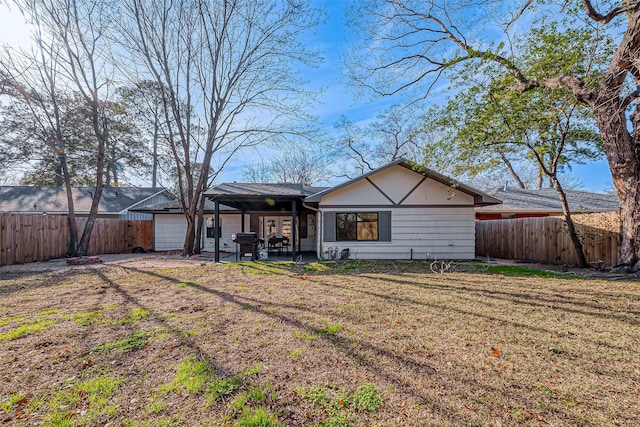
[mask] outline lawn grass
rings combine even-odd
[[[533,268],[527,268],[519,266],[503,266],[479,264],[473,267],[480,272],[484,272],[488,274],[499,274],[514,277],[547,277],[571,279],[579,279],[580,277],[574,274],[570,274],[560,271],[548,269],[544,270]]]
[[[13,426],[44,425],[104,425],[149,426],[190,425],[255,426],[558,425],[640,425],[640,283],[586,279],[553,271],[468,265],[435,275],[426,262],[368,262],[316,263],[311,265],[252,263],[147,269],[126,266],[79,269],[64,273],[16,276],[0,282],[0,421]]]

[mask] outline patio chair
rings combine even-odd
[[[268,253],[280,253],[281,249],[279,245],[280,241],[279,240],[276,236],[273,236],[268,239],[268,247],[267,249]]]

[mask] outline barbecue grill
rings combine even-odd
[[[259,240],[256,232],[250,232],[246,233],[237,233],[233,241],[237,244],[236,251],[236,259],[241,261],[243,256],[248,253],[251,255],[251,260],[254,261],[258,259],[258,244]]]

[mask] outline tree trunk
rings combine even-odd
[[[511,163],[504,153],[500,152],[499,153],[499,154],[502,160],[506,166],[510,174],[514,179],[519,188],[524,189],[526,188],[525,184],[522,181],[519,176],[514,169]]]
[[[557,192],[560,199],[565,220],[567,224],[567,227],[570,237],[575,249],[578,261],[578,266],[582,268],[588,267],[589,265],[585,257],[582,244],[576,232],[565,193],[558,179],[554,176],[549,176],[549,178]]]
[[[61,164],[56,167],[56,168],[54,180],[54,186],[59,187],[61,187],[65,185],[63,177],[63,172]]]
[[[636,167],[636,177],[623,180],[615,180],[621,202],[620,209],[622,243],[620,249],[620,255],[619,264],[631,267],[636,271],[640,270],[640,174]]]
[[[540,165],[538,168],[538,172],[537,176],[535,189],[539,191],[542,187],[543,181],[543,173],[542,168]]]
[[[96,99],[92,107],[92,120],[95,134],[98,140],[96,183],[95,193],[93,195],[92,202],[88,218],[83,231],[79,246],[79,254],[84,255],[88,254],[88,248],[92,231],[97,217],[99,204],[101,197],[104,185],[105,156],[106,142],[108,139],[108,134],[105,126],[101,126],[100,112]]]
[[[79,249],[79,255],[83,256],[88,254],[88,249],[90,238],[97,216],[98,207],[102,192],[103,186],[103,181],[102,177],[98,178],[96,187],[92,203],[87,221],[83,230],[82,236],[80,240]]]
[[[636,270],[640,270],[640,142],[640,113],[637,107],[631,118],[634,131],[633,135],[628,131],[626,117],[622,103],[617,95],[600,94],[593,104],[594,115],[600,131],[612,176],[620,201],[621,239],[619,265],[623,265]]]
[[[155,114],[156,120],[154,121],[153,142],[153,150],[152,181],[152,188],[156,188],[157,184],[157,174],[158,152],[158,141],[159,133],[158,114]]]
[[[184,244],[183,245],[183,251],[182,255],[185,257],[188,257],[194,254],[194,249],[195,227],[195,212],[192,212],[190,209],[186,216],[187,216],[187,227]]]
[[[623,265],[636,271],[640,270],[640,103],[636,96],[631,118],[627,117],[626,111],[629,104],[623,99],[626,79],[635,76],[635,85],[639,87],[638,68],[638,54],[640,47],[640,13],[635,10],[627,14],[628,24],[622,40],[616,49],[612,60],[597,89],[578,95],[579,99],[591,107],[602,138],[604,149],[612,176],[620,201],[621,241],[619,265]],[[633,129],[631,134],[629,128]]]
[[[194,243],[194,254],[201,254],[202,246],[202,234],[204,219],[204,197],[200,197],[201,202],[199,205],[196,218],[196,223]]]
[[[78,246],[78,232],[74,206],[72,188],[65,155],[64,154],[59,156],[61,169],[66,191],[68,211],[69,235],[69,239],[67,252],[67,256],[77,256]]]

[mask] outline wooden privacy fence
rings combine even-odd
[[[476,255],[519,260],[529,260],[546,263],[576,265],[577,257],[563,217],[541,217],[482,221],[476,222]],[[617,212],[610,213],[580,214],[572,216],[579,237],[582,243],[586,259],[590,263],[604,263],[610,266],[617,264],[620,240],[620,218]]]
[[[7,265],[49,260],[55,258],[63,257],[67,251],[69,232],[68,220],[66,216],[51,215],[0,213],[0,265]],[[130,253],[133,247],[152,248],[153,221],[133,221],[114,219],[97,219],[92,232],[88,250],[88,255],[95,255],[113,253]],[[78,231],[81,236],[87,218],[77,218]]]

